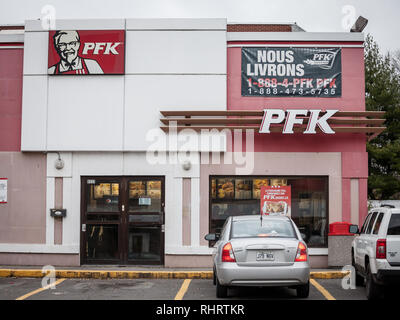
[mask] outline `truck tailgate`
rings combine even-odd
[[[400,266],[400,214],[394,212],[391,216],[388,228],[387,235],[387,259],[389,263],[393,266]]]

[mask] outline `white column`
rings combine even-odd
[[[193,247],[197,247],[199,246],[200,230],[200,178],[192,178],[191,185],[191,246]]]
[[[55,178],[53,177],[49,177],[51,178],[47,178],[46,195],[46,244],[49,245],[54,245],[54,218],[50,216],[50,209],[54,208],[55,202],[54,204],[55,194]]]

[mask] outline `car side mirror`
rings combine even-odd
[[[206,239],[204,240],[211,241],[215,241],[219,240],[219,235],[214,233],[209,233],[211,234],[207,234],[204,238]]]
[[[357,225],[350,225],[349,228],[349,233],[354,234],[359,234],[359,230]]]
[[[300,233],[301,236],[304,241],[306,239],[306,235],[304,233]]]

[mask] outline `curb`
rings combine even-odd
[[[95,279],[213,279],[213,271],[114,271],[92,270],[55,270],[55,278],[72,278]],[[37,278],[41,278],[48,274],[39,269],[0,269],[0,278],[5,277]],[[341,279],[350,273],[349,272],[337,271],[310,271],[310,279]]]
[[[311,271],[310,274],[310,278],[313,279],[341,279],[350,274],[350,272],[348,271],[314,271],[316,272]]]

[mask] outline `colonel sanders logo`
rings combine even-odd
[[[48,69],[48,74],[102,74],[104,73],[97,60],[80,57],[78,53],[81,45],[79,33],[76,31],[59,31],[56,31],[53,37],[53,41],[56,51],[60,58],[59,61]]]

